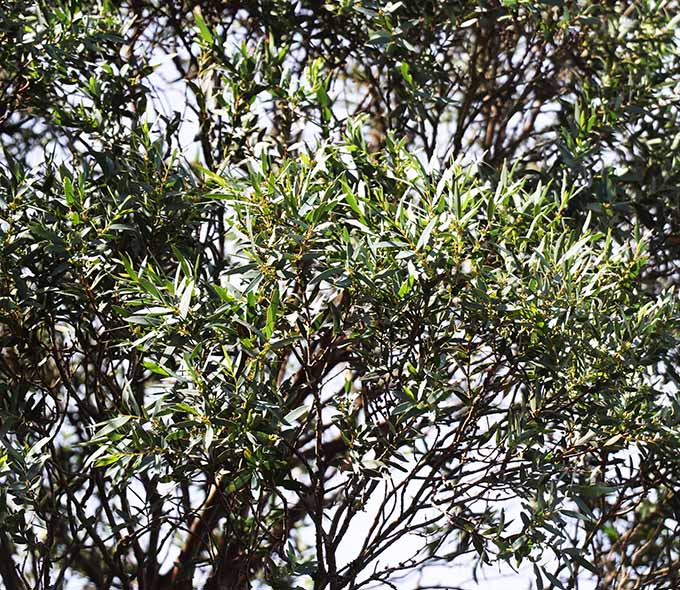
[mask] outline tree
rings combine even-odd
[[[493,565],[531,565],[537,588],[576,588],[592,579],[598,589],[676,588],[679,576],[678,347],[678,93],[677,2],[641,3],[503,0],[481,2],[263,1],[180,3],[15,0],[0,8],[0,131],[3,147],[0,188],[0,579],[7,590],[62,588],[182,589],[432,587],[431,566],[466,567],[475,578]]]

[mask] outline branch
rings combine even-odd
[[[4,532],[0,532],[0,575],[6,590],[26,590],[26,587],[19,575],[15,564],[12,558],[13,549],[7,536]]]
[[[162,577],[159,584],[159,589],[178,590],[191,589],[192,584],[191,576],[186,576],[187,571],[191,570],[192,564],[200,549],[205,545],[207,537],[217,521],[222,504],[219,500],[221,495],[221,476],[211,486],[205,501],[198,515],[193,521],[187,538],[183,548],[176,560],[171,572]]]

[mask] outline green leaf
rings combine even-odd
[[[332,267],[325,270],[320,273],[312,278],[309,285],[313,285],[320,282],[325,281],[334,276],[341,274],[345,271],[345,266],[335,266],[337,267]]]
[[[410,290],[412,286],[414,281],[412,276],[408,276],[402,283],[399,289],[398,293],[399,297],[404,297]]]
[[[165,377],[169,376],[170,374],[165,368],[154,362],[150,360],[145,360],[141,362],[143,366],[148,369],[155,373]]]
[[[565,590],[565,588],[563,584],[556,576],[549,572],[544,568],[543,567],[543,572],[548,579],[553,585],[561,590]]]
[[[597,575],[599,573],[596,567],[587,560],[585,558],[581,549],[575,547],[573,548],[567,548],[562,551],[567,554],[571,556],[578,564],[587,569],[591,572]]]
[[[174,409],[186,412],[196,416],[202,416],[201,412],[194,407],[184,402],[180,402],[173,405]]]
[[[249,472],[242,473],[232,480],[226,485],[226,489],[227,493],[234,493],[247,485],[252,477]]]
[[[291,411],[283,417],[283,423],[289,426],[293,425],[295,423],[309,412],[310,408],[306,405],[302,405]]]
[[[591,485],[578,485],[574,486],[574,492],[582,496],[591,497],[596,497],[605,496],[614,493],[617,488],[608,486],[593,484]]]
[[[416,250],[419,250],[429,243],[430,237],[433,230],[438,221],[439,221],[437,217],[433,217],[426,226],[421,235],[416,246]]]
[[[194,285],[193,281],[189,280],[184,288],[180,302],[179,307],[179,315],[181,319],[186,319],[191,302],[192,294],[193,296]]]
[[[277,319],[278,310],[279,306],[279,294],[278,289],[274,289],[270,303],[267,309],[266,323],[264,333],[267,339],[270,339],[274,331],[275,326]]]
[[[387,31],[378,31],[371,34],[367,43],[372,46],[381,47],[385,45],[395,38],[395,36]]]
[[[211,45],[214,43],[213,37],[202,15],[201,9],[198,5],[194,10],[193,13],[195,21],[198,27],[200,36],[206,44]]]
[[[362,220],[363,218],[363,213],[355,196],[352,190],[343,178],[342,184],[343,190],[343,194],[347,202],[352,210],[359,215]]]
[[[94,434],[91,439],[91,442],[105,438],[112,433],[118,430],[127,424],[134,417],[129,415],[121,415],[123,416],[118,416],[106,422],[100,423],[100,428]]]
[[[95,467],[101,467],[111,465],[117,462],[126,455],[118,453],[112,453],[104,457],[96,460],[94,464]]]
[[[538,565],[534,563],[533,566],[534,573],[536,581],[536,590],[543,590],[544,588],[543,580],[539,569]]]
[[[66,202],[69,206],[73,206],[76,202],[73,185],[71,181],[67,176],[63,180],[63,186],[64,194]]]

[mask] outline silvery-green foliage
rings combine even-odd
[[[3,147],[0,184],[0,583],[8,590],[60,588],[187,589],[429,587],[437,565],[460,568],[461,579],[480,576],[499,565],[530,571],[537,588],[572,588],[591,580],[600,588],[675,588],[678,568],[678,368],[677,46],[673,3],[481,2],[414,3],[253,1],[190,7],[141,2],[14,2],[0,9],[0,135]]]

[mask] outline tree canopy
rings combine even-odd
[[[190,590],[416,588],[474,588],[488,571],[529,570],[536,589],[671,590],[680,584],[680,369],[678,360],[680,224],[680,5],[672,1],[515,0],[391,2],[360,0],[121,1],[11,0],[0,5],[0,583],[6,590],[89,589]]]

